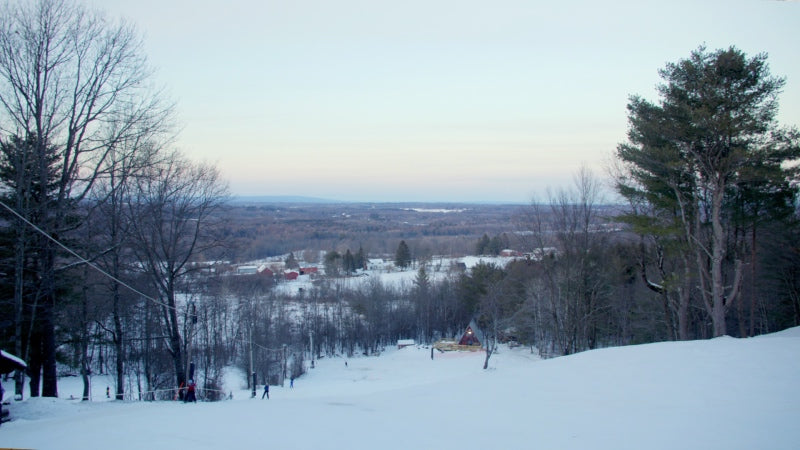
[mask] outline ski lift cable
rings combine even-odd
[[[277,348],[271,348],[264,346],[252,341],[250,341],[243,339],[234,339],[235,341],[250,344],[263,350],[269,351],[270,352],[274,352],[278,353],[284,351],[283,347]]]
[[[6,202],[0,201],[0,204],[18,218],[51,241],[84,263],[95,269],[103,275],[118,283],[144,298],[169,309],[177,308],[171,306],[140,291],[105,271],[97,265],[83,257],[53,237],[36,225],[31,222],[5,203]]]

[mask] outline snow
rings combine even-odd
[[[362,289],[372,283],[377,282],[383,285],[400,290],[407,289],[413,286],[418,274],[418,267],[403,269],[380,267],[375,269],[365,270],[359,270],[356,275],[352,276],[333,278],[328,281],[336,285],[341,289],[354,290]],[[519,257],[487,256],[467,256],[456,258],[442,257],[434,258],[427,267],[427,274],[431,282],[440,282],[449,275],[449,270],[455,263],[462,263],[466,269],[471,269],[480,263],[495,265],[499,267],[505,267],[509,262],[520,259]],[[307,292],[314,289],[314,278],[309,275],[299,275],[296,280],[281,280],[274,286],[274,293],[295,297],[302,292]],[[370,264],[375,268],[377,264]]]
[[[597,350],[542,361],[528,349],[503,347],[490,359],[490,369],[482,370],[484,352],[435,352],[433,361],[429,347],[389,348],[378,357],[322,358],[306,375],[296,380],[294,389],[277,386],[270,388],[271,400],[251,399],[244,385],[244,375],[232,373],[227,382],[234,399],[214,403],[144,402],[121,402],[105,400],[105,378],[94,376],[94,402],[68,400],[81,393],[80,379],[73,377],[60,382],[61,399],[30,399],[10,404],[13,421],[0,426],[0,446],[52,449],[115,448],[120,449],[192,448],[393,449],[431,448],[658,449],[692,448],[715,449],[794,449],[800,441],[800,392],[795,388],[800,375],[800,328],[751,339],[720,338],[702,341],[659,343]]]
[[[27,365],[23,360],[16,356],[7,352],[0,350],[0,356],[14,362],[16,364],[21,367],[27,367]]]
[[[406,208],[403,210],[425,213],[460,213],[468,210],[469,209],[463,208],[452,209],[440,208]]]

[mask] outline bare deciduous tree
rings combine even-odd
[[[0,133],[31,138],[36,153],[42,155],[52,146],[57,152],[55,180],[48,180],[48,168],[41,164],[38,171],[40,183],[52,183],[52,194],[36,205],[36,225],[51,236],[61,237],[77,227],[75,207],[88,193],[97,179],[103,176],[105,164],[117,144],[135,134],[151,133],[160,128],[170,109],[148,83],[151,73],[141,52],[141,39],[132,27],[123,23],[111,23],[98,13],[91,12],[69,0],[39,0],[35,1],[8,1],[0,12]],[[59,301],[56,278],[56,246],[51,240],[41,237],[38,243],[40,249],[36,256],[40,297],[36,313],[37,325],[41,331],[42,396],[57,396],[55,325],[52,307]]]
[[[608,293],[604,273],[603,259],[607,248],[604,231],[598,225],[599,184],[588,169],[582,168],[575,178],[575,189],[571,191],[563,190],[550,197],[549,205],[532,205],[529,221],[531,245],[541,258],[539,276],[529,282],[527,310],[537,313],[537,324],[550,330],[544,334],[552,351],[558,354],[568,354],[597,346],[597,327],[600,309],[604,308]]]
[[[134,250],[142,270],[148,277],[159,298],[162,317],[168,339],[168,348],[173,360],[176,379],[178,386],[187,381],[184,334],[180,332],[190,306],[178,302],[179,284],[187,275],[200,267],[189,264],[201,258],[204,252],[221,245],[216,232],[221,210],[227,197],[227,186],[222,183],[215,167],[205,164],[190,163],[178,154],[172,154],[169,158],[158,164],[146,168],[138,179],[129,204],[129,218],[134,241]]]

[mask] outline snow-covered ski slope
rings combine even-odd
[[[484,353],[436,353],[432,361],[429,348],[388,349],[379,357],[323,358],[307,375],[295,381],[295,387],[271,387],[269,400],[250,399],[242,376],[228,377],[234,400],[212,403],[183,404],[176,402],[141,403],[106,401],[104,377],[94,377],[95,402],[82,402],[68,398],[81,393],[81,384],[74,378],[61,382],[59,399],[31,399],[11,405],[13,421],[0,427],[0,446],[45,449],[208,449],[233,448],[316,449],[534,449],[796,449],[800,443],[800,328],[751,339],[720,338],[704,341],[662,343],[605,349],[541,361],[525,349],[503,349],[492,357],[489,370],[482,370]]]

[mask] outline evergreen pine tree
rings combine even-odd
[[[738,232],[737,209],[752,217],[765,209],[757,204],[767,195],[788,200],[793,198],[794,190],[786,181],[791,173],[782,170],[783,164],[798,157],[798,135],[780,129],[776,124],[777,96],[785,81],[770,75],[764,53],[750,58],[734,47],[708,52],[702,46],[687,59],[666,66],[660,73],[665,83],[659,86],[660,102],[652,103],[634,96],[628,105],[630,129],[627,142],[618,146],[617,155],[623,166],[616,189],[636,207],[626,218],[639,231],[667,237],[679,244],[687,271],[694,270],[696,279],[692,284],[702,286],[696,291],[712,321],[714,337],[727,334],[726,312],[738,301],[741,282],[741,255],[733,252],[729,241]]]
[[[395,257],[395,263],[396,267],[405,268],[411,265],[411,253],[409,248],[403,239],[398,246]]]
[[[286,268],[291,269],[296,269],[300,267],[299,264],[294,255],[292,251],[285,261]]]
[[[490,239],[487,234],[484,234],[479,240],[476,245],[475,254],[479,256],[487,253],[490,243]]]
[[[368,269],[367,268],[367,260],[363,247],[360,246],[358,251],[355,256],[355,260],[356,268],[364,270]]]
[[[346,274],[350,275],[350,274],[354,273],[356,269],[355,258],[349,249],[347,249],[342,261],[343,268]]]

